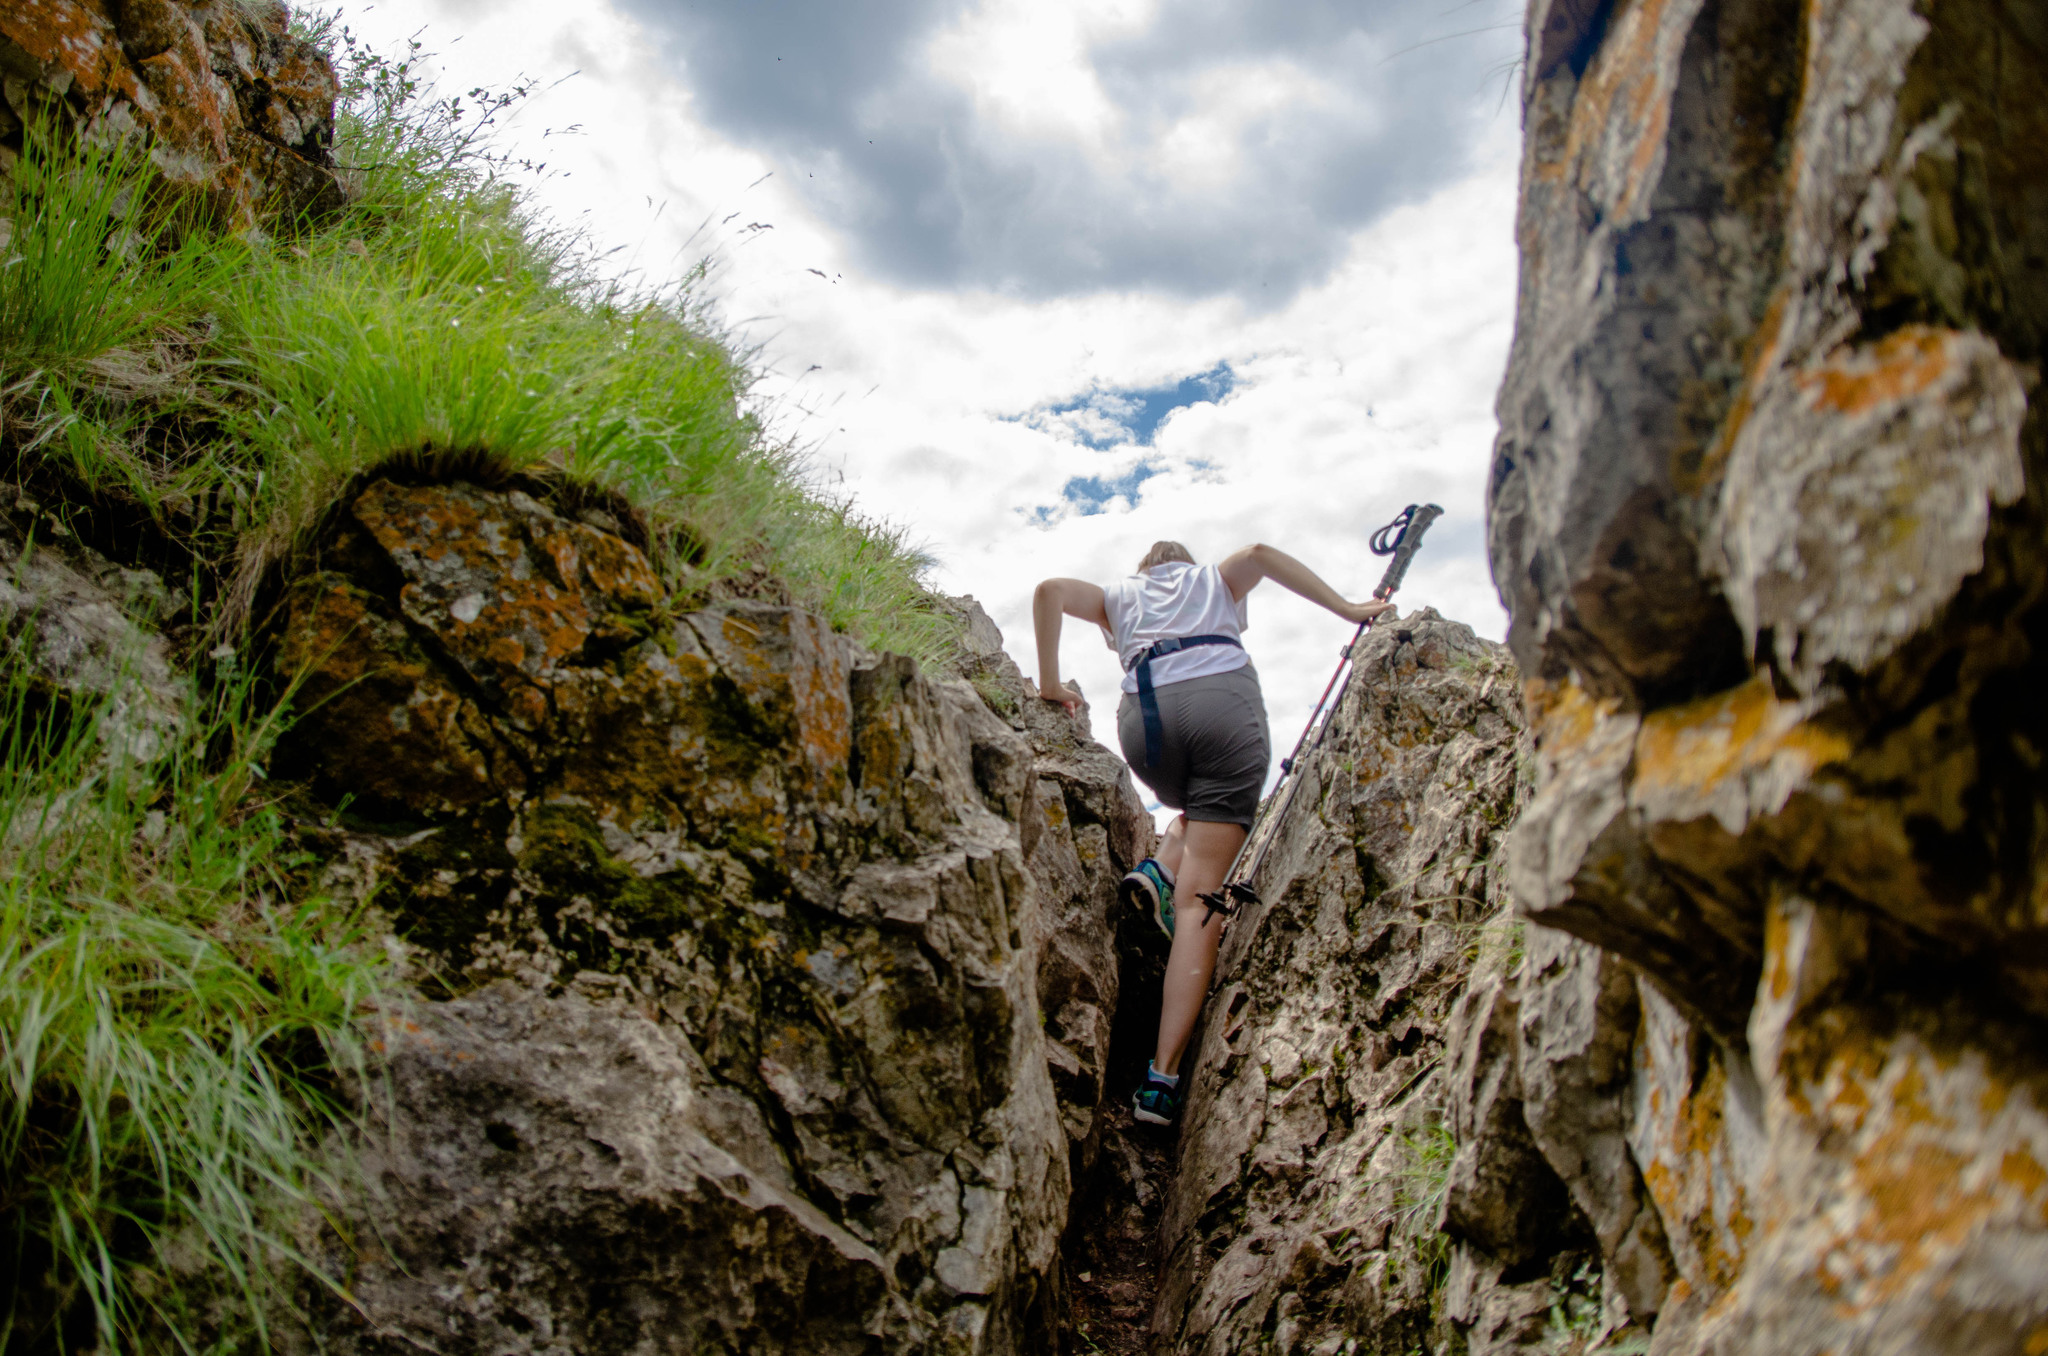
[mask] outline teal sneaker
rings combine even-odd
[[[1148,857],[1139,863],[1121,881],[1120,892],[1133,906],[1150,913],[1169,939],[1174,936],[1175,916],[1172,900],[1174,889],[1156,860]]]
[[[1159,1076],[1148,1063],[1147,1077],[1133,1095],[1133,1116],[1136,1121],[1159,1126],[1172,1126],[1177,1120],[1181,1102],[1181,1092],[1177,1080],[1168,1082]]]

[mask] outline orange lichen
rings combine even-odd
[[[1668,0],[1640,0],[1617,15],[1574,100],[1563,161],[1572,166],[1580,190],[1591,191],[1587,173],[1594,149],[1624,138],[1629,149],[1620,193],[1608,211],[1617,218],[1628,220],[1650,193],[1651,178],[1668,129],[1669,110],[1676,83],[1676,60],[1661,49]]]
[[[1636,746],[1636,785],[1639,791],[1704,791],[1783,759],[1792,759],[1794,775],[1804,777],[1817,768],[1846,758],[1852,750],[1847,738],[1804,721],[1801,706],[1777,699],[1766,680],[1758,677],[1734,689],[1679,706],[1662,709],[1645,716]]]
[[[1594,697],[1573,677],[1553,682],[1538,678],[1525,680],[1524,703],[1532,731],[1545,751],[1553,754],[1585,744],[1602,720],[1619,708],[1616,699]]]
[[[1657,1117],[1661,1132],[1647,1162],[1640,1164],[1644,1183],[1667,1227],[1681,1230],[1692,1246],[1702,1272],[1697,1278],[1714,1293],[1726,1290],[1739,1276],[1754,1227],[1741,1184],[1722,1172],[1727,1156],[1725,1117],[1726,1073],[1718,1057],[1710,1057],[1689,1094],[1682,1095],[1668,1117]],[[1662,1110],[1661,1089],[1652,1087],[1651,1102],[1653,1112]]]
[[[1809,1277],[1836,1298],[1838,1312],[1847,1318],[1893,1300],[1917,1283],[1941,1287],[1949,1279],[1942,1270],[1972,1236],[2021,1214],[2030,1221],[2042,1218],[2048,1173],[2024,1146],[2004,1150],[1993,1176],[1982,1122],[1961,1125],[1943,1110],[1965,1091],[1953,1086],[1957,1067],[1924,1051],[1901,1060],[1897,1045],[1874,1051],[1869,1041],[1840,1043],[1841,1032],[1832,1032],[1833,1055],[1818,1068],[1808,1091],[1830,1116],[1829,1138],[1854,1148],[1841,1196],[1857,1205],[1841,1232],[1821,1249]]]
[[[0,13],[0,33],[40,64],[69,71],[77,88],[86,93],[97,93],[114,85],[125,72],[113,41],[109,21],[84,7],[64,0],[18,0]]]
[[[1871,1283],[1854,1310],[1893,1299],[1921,1274],[1937,1263],[1941,1254],[1954,1248],[1992,1216],[2001,1203],[1989,1191],[1961,1189],[1957,1182],[1970,1161],[1961,1154],[1931,1143],[1902,1144],[1903,1130],[1888,1132],[1855,1164],[1853,1179],[1870,1206],[1854,1235],[1857,1242],[1878,1247],[1859,1249],[1857,1255],[1872,1260],[1860,1269]]]
[[[1949,372],[1957,361],[1952,347],[1962,336],[1956,331],[1915,324],[1906,326],[1870,347],[1838,349],[1813,368],[1797,374],[1795,380],[1814,408],[1852,415],[1865,413],[1881,404],[1900,402],[1922,393]]]
[[[2001,1160],[1999,1174],[2002,1180],[2015,1187],[2028,1198],[2043,1196],[2043,1187],[2048,1187],[2048,1170],[2023,1148],[2006,1151]],[[2044,1217],[2048,1217],[2048,1210],[2044,1210]]]
[[[1765,948],[1766,964],[1764,980],[1767,994],[1772,1001],[1781,1003],[1790,995],[1792,988],[1792,976],[1789,964],[1789,921],[1782,908],[1773,907],[1765,911]]]
[[[307,130],[331,119],[336,86],[331,69],[309,44],[284,36],[282,7],[214,6],[204,30],[184,5],[161,6],[150,55],[128,57],[114,19],[119,15],[131,26],[137,17],[133,7],[104,0],[12,0],[0,9],[0,38],[25,58],[12,73],[59,94],[81,122],[89,123],[122,109],[149,133],[165,182],[185,185],[235,230],[250,226],[282,158],[319,163],[325,156]],[[229,91],[231,83],[262,95],[247,106]]]
[[[799,735],[809,765],[820,775],[833,780],[843,776],[852,750],[852,713],[842,652],[836,645],[828,629],[814,617],[791,618],[793,662],[789,678]]]
[[[1674,483],[1685,493],[1695,493],[1719,479],[1740,433],[1754,411],[1756,398],[1765,378],[1778,363],[1791,288],[1787,284],[1774,291],[1756,331],[1746,343],[1745,372],[1713,441],[1688,474],[1684,468],[1674,467]]]

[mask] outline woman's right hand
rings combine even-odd
[[[1338,614],[1355,624],[1359,624],[1378,616],[1394,612],[1396,606],[1389,600],[1374,599],[1360,603],[1348,603]]]

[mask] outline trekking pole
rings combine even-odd
[[[1340,650],[1340,663],[1325,688],[1292,752],[1281,763],[1281,778],[1272,796],[1268,797],[1218,890],[1197,896],[1207,909],[1202,925],[1206,926],[1217,911],[1229,915],[1237,904],[1260,902],[1252,885],[1270,842],[1292,799],[1303,753],[1314,751],[1347,692],[1357,648],[1378,617],[1361,622],[1352,640]],[[1399,588],[1430,524],[1444,512],[1437,504],[1410,505],[1398,516],[1373,534],[1368,544],[1375,555],[1393,557],[1372,597],[1385,601]]]

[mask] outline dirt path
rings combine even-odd
[[[1118,1104],[1104,1115],[1102,1147],[1068,1264],[1071,1303],[1063,1350],[1085,1356],[1140,1356],[1148,1350],[1146,1335],[1159,1272],[1158,1228],[1172,1168],[1173,1133],[1134,1122],[1127,1104]]]

